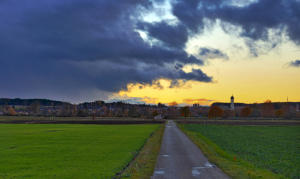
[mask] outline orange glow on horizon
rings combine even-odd
[[[195,36],[188,41],[186,51],[190,54],[197,56],[199,47],[210,47],[219,49],[228,55],[229,60],[219,59],[210,59],[205,61],[205,65],[201,66],[192,65],[187,65],[182,69],[187,72],[196,68],[200,69],[209,76],[213,76],[213,82],[209,83],[201,82],[189,81],[179,87],[173,88],[169,88],[170,81],[166,79],[158,79],[163,88],[157,86],[157,83],[153,85],[129,84],[128,91],[120,91],[118,95],[125,95],[129,97],[138,97],[143,99],[147,103],[156,104],[159,102],[167,104],[173,102],[180,104],[189,104],[198,103],[204,105],[209,105],[214,102],[230,102],[230,96],[234,94],[236,102],[247,103],[262,103],[268,99],[274,102],[286,102],[288,97],[289,101],[300,101],[300,68],[290,67],[287,65],[289,62],[300,58],[300,50],[298,46],[289,41],[286,41],[278,46],[268,51],[262,53],[257,57],[253,57],[249,54],[249,50],[242,39],[224,33],[221,28],[215,28],[215,30],[206,32],[200,36]]]

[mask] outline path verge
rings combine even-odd
[[[155,166],[158,154],[159,154],[160,149],[163,135],[164,131],[164,125],[161,125],[161,126],[158,130],[154,132],[152,136],[150,137],[142,148],[137,156],[122,173],[117,176],[116,178],[122,178],[141,179],[145,178],[149,179],[152,176]]]

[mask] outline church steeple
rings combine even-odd
[[[231,99],[230,109],[233,110],[234,110],[234,96],[232,94]]]

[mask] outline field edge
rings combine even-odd
[[[220,169],[233,178],[251,178],[281,179],[285,179],[286,177],[282,175],[276,174],[266,169],[257,168],[252,164],[246,161],[239,158],[237,158],[233,155],[228,153],[223,150],[216,144],[201,134],[202,133],[188,131],[188,130],[184,128],[184,124],[178,124],[178,126],[192,141],[194,143],[200,148],[203,153],[209,160],[211,162],[217,165]]]
[[[115,178],[120,178],[124,179],[125,178],[138,179],[143,178],[147,179],[151,177],[153,174],[158,154],[159,154],[160,149],[162,141],[163,134],[165,128],[163,124],[156,130],[152,134],[147,140],[138,153],[125,169],[115,176]]]

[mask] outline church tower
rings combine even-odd
[[[234,110],[234,96],[232,94],[231,99],[230,109],[233,110]]]

